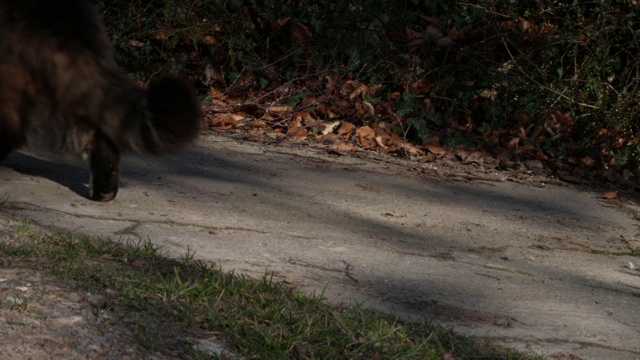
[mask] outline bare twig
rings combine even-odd
[[[599,109],[599,107],[592,105],[584,103],[579,102],[541,83],[534,78],[523,69],[517,62],[503,36],[501,40],[514,65],[522,75],[523,75],[535,84],[552,93],[579,106],[595,109]]]

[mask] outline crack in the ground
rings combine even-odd
[[[342,261],[345,265],[344,273],[346,277],[357,283],[359,283],[359,281],[355,278],[353,276],[351,272],[353,268],[353,265],[343,260]]]
[[[306,261],[297,259],[290,258],[285,261],[290,264],[302,267],[315,269],[330,272],[337,273],[341,273],[345,271],[342,269],[336,269],[310,263]]]

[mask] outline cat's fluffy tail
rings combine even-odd
[[[147,104],[151,123],[155,134],[141,134],[145,137],[144,144],[146,149],[149,153],[158,154],[175,152],[185,145],[191,142],[198,134],[201,126],[201,111],[194,91],[191,86],[181,79],[168,77],[152,81],[147,91]]]

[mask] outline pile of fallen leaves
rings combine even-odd
[[[371,85],[353,80],[340,78],[336,73],[325,74],[321,87],[316,83],[313,92],[306,92],[307,87],[290,83],[279,87],[275,90],[247,90],[246,96],[234,97],[212,87],[209,92],[211,104],[204,107],[206,116],[205,127],[219,132],[239,134],[243,139],[262,142],[316,142],[326,144],[328,152],[339,155],[368,150],[382,152],[418,162],[431,162],[441,158],[471,165],[541,174],[545,172],[545,164],[549,164],[552,159],[527,140],[541,142],[558,126],[557,119],[565,119],[561,114],[550,114],[548,127],[542,126],[526,129],[525,118],[512,129],[502,129],[485,132],[483,141],[474,146],[447,146],[441,143],[442,129],[432,128],[432,138],[422,141],[407,137],[411,126],[408,118],[398,115],[397,100],[401,95],[397,92],[383,95],[379,93],[383,87],[379,84]],[[470,120],[465,124],[453,124],[451,119],[446,125],[459,131],[475,132]],[[570,181],[578,181],[569,166],[558,169],[560,176]],[[294,94],[307,94],[291,105],[282,105],[292,100]],[[246,79],[239,79],[236,83],[245,83]]]
[[[410,159],[418,160],[430,155],[424,147],[410,143],[402,132],[408,128],[406,120],[396,116],[394,100],[399,94],[392,95],[390,100],[384,100],[376,94],[383,85],[370,86],[354,80],[342,81],[336,73],[325,75],[324,89],[323,93],[310,93],[293,105],[283,105],[278,99],[294,91],[304,92],[304,89],[295,89],[288,86],[281,87],[275,92],[260,91],[248,97],[258,100],[249,100],[228,96],[216,89],[210,89],[209,94],[212,104],[205,107],[207,127],[218,131],[245,133],[247,139],[258,141],[318,141],[330,143],[330,152],[337,154],[344,154],[362,149],[386,151]]]
[[[329,153],[340,155],[361,151],[382,152],[420,163],[440,160],[479,167],[490,171],[495,169],[535,175],[552,175],[566,182],[577,183],[587,180],[605,180],[632,188],[637,187],[629,178],[636,175],[628,173],[626,177],[611,171],[609,178],[601,176],[602,172],[598,167],[605,161],[589,156],[559,156],[552,150],[543,150],[545,142],[559,134],[570,136],[573,120],[566,114],[554,109],[550,110],[544,122],[538,126],[524,114],[509,128],[490,129],[483,133],[478,132],[474,119],[468,113],[461,122],[449,118],[444,125],[431,127],[429,140],[408,137],[411,127],[408,116],[400,116],[398,100],[402,95],[398,92],[387,94],[381,84],[372,85],[351,79],[342,78],[336,73],[327,73],[322,78],[314,77],[303,83],[290,82],[269,90],[256,88],[253,75],[243,75],[224,92],[216,88],[209,88],[210,104],[205,106],[205,128],[219,132],[236,134],[246,140],[269,143],[297,143],[314,142],[326,145]],[[476,139],[474,144],[448,146],[441,141],[447,137],[447,131],[465,132]],[[414,91],[424,85],[421,79],[410,86]],[[424,94],[424,108],[429,109],[429,97]],[[483,94],[478,94],[478,101],[483,101]]]

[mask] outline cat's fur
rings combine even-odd
[[[91,171],[89,199],[107,202],[115,197],[118,189],[120,154],[127,151],[146,154],[157,154],[173,152],[192,141],[199,131],[200,111],[193,89],[181,80],[170,78],[152,81],[148,89],[141,88],[120,69],[114,60],[113,49],[96,11],[89,0],[0,0],[0,162],[12,151],[26,144],[26,130],[36,130],[53,150],[77,154],[88,160]]]

